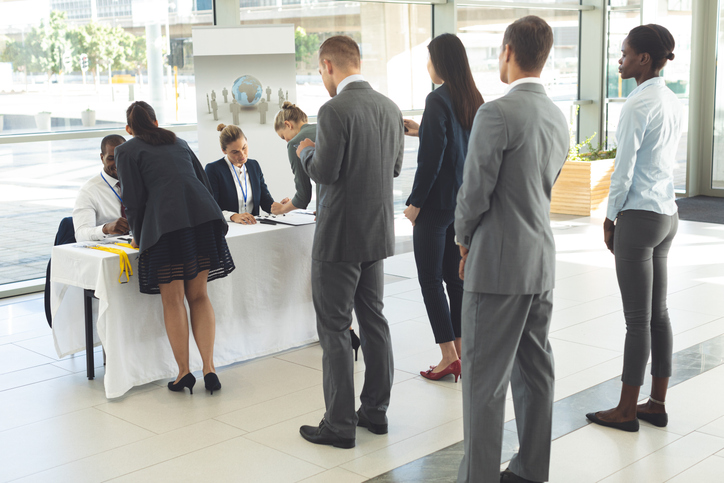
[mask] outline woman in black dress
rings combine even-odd
[[[115,149],[115,154],[118,173],[128,220],[133,236],[133,242],[140,250],[138,273],[141,293],[161,294],[166,331],[179,369],[178,377],[167,385],[171,391],[183,391],[186,386],[192,391],[196,380],[189,368],[189,326],[184,301],[185,297],[189,305],[193,335],[202,358],[205,387],[212,392],[221,388],[214,366],[213,355],[215,332],[215,314],[207,294],[207,282],[225,276],[235,268],[225,240],[228,227],[221,212],[212,195],[209,182],[199,161],[187,144],[172,132],[158,127],[154,109],[142,100],[134,103],[127,110],[127,132],[134,138]]]

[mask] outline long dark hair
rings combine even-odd
[[[145,142],[152,145],[157,145],[172,144],[176,142],[176,136],[174,132],[159,127],[155,125],[156,117],[154,109],[147,103],[143,101],[136,101],[129,106],[126,113],[127,119],[127,123],[133,132],[133,136],[139,138]]]
[[[648,53],[652,61],[652,70],[655,71],[662,69],[668,60],[673,60],[675,56],[673,52],[675,45],[675,41],[670,31],[661,25],[653,24],[649,24],[636,27],[630,31],[627,37],[627,43],[637,54]]]
[[[436,73],[445,83],[449,89],[455,115],[464,129],[471,129],[477,111],[484,102],[483,97],[475,85],[464,46],[458,37],[452,34],[441,34],[433,39],[428,46],[431,61]]]

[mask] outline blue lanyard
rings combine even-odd
[[[242,174],[245,180],[244,187],[241,186],[241,184],[238,173],[236,171],[235,167],[232,162],[232,169],[235,175],[240,188],[242,192],[244,203],[244,209],[246,209],[247,196],[248,190],[247,179],[245,165],[242,165]]]
[[[112,191],[116,197],[117,197],[121,204],[123,204],[123,200],[122,200],[121,196],[119,196],[117,192],[106,179],[103,175],[103,172],[101,172],[101,176],[102,178]]]

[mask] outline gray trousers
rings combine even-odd
[[[669,250],[678,228],[678,213],[670,216],[642,210],[628,210],[620,213],[617,219],[614,240],[614,250],[617,276],[622,299],[627,330],[624,351],[623,383],[634,386],[643,385],[646,366],[650,353],[652,361],[651,374],[656,377],[671,377],[672,367],[673,337],[667,305],[667,259]]]
[[[510,469],[519,476],[534,481],[547,481],[549,474],[551,440],[552,410],[554,395],[554,360],[548,337],[552,311],[552,291],[531,295],[501,295],[464,291],[462,310],[462,369],[464,436],[464,456],[459,468],[458,483],[498,483],[500,479],[500,467],[507,386],[511,382],[520,450],[510,462]]]
[[[349,328],[352,323],[352,309],[356,313],[359,326],[361,346],[365,363],[365,380],[361,395],[361,410],[370,422],[377,424],[387,424],[386,412],[389,405],[394,369],[390,333],[388,323],[383,314],[384,277],[382,260],[371,262],[327,262],[312,260],[312,281],[313,301],[317,316],[317,329],[323,353],[323,387],[326,410],[324,418],[327,427],[342,438],[354,438],[358,418],[356,412],[353,376],[354,365]]]

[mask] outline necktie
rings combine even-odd
[[[121,216],[122,218],[126,218],[125,207],[122,202],[121,205]],[[115,186],[116,186],[117,189],[119,194],[122,198],[121,191],[120,182],[117,182]]]

